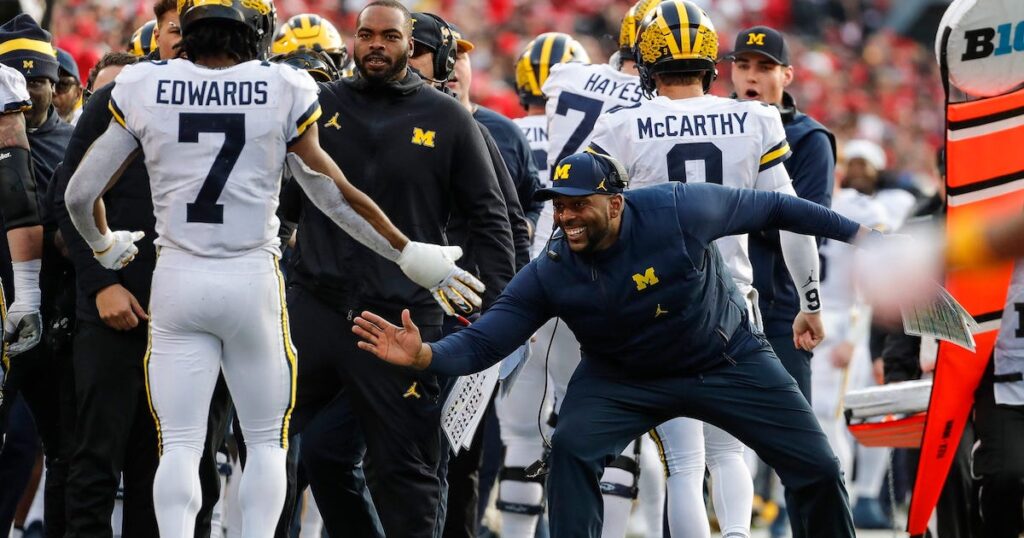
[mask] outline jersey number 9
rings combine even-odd
[[[715,144],[708,142],[694,142],[690,143],[680,143],[673,146],[666,156],[667,162],[668,180],[686,183],[688,177],[696,174],[687,174],[696,170],[688,170],[688,166],[694,166],[696,162],[703,162],[704,182],[722,185],[723,181],[723,157],[722,152]]]

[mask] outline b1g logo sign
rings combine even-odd
[[[968,49],[961,55],[961,61],[967,61],[983,59],[992,56],[999,56],[1018,52],[1024,52],[1024,21],[1020,21],[1015,24],[1007,23],[994,28],[983,28],[964,31],[964,37]]]
[[[955,0],[947,10],[940,25],[936,39],[936,53],[940,63],[945,59],[951,84],[972,96],[985,97],[1006,93],[1024,83],[1024,0]]]

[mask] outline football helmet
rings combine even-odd
[[[589,58],[582,45],[571,36],[563,33],[550,32],[539,35],[528,44],[517,60],[515,74],[517,92],[521,104],[525,108],[530,104],[543,104],[546,99],[541,90],[548,77],[551,67],[557,64],[571,62],[589,63]]]
[[[274,36],[271,52],[276,55],[290,53],[303,48],[325,52],[338,68],[348,63],[348,54],[347,47],[340,33],[330,21],[316,14],[300,14],[292,17],[282,24]]]
[[[268,56],[276,22],[276,8],[271,0],[178,0],[177,9],[180,19],[182,34],[187,35],[189,29],[196,21],[215,19],[228,20],[242,23],[255,33],[257,48],[257,59],[264,59]]]
[[[634,53],[643,88],[646,93],[653,94],[655,87],[654,75],[658,73],[705,73],[703,84],[706,93],[717,74],[718,36],[707,14],[693,3],[683,0],[667,0],[660,3],[644,17],[638,30]]]
[[[637,30],[645,16],[658,5],[659,0],[640,0],[628,10],[624,16],[620,26],[619,43],[619,57],[623,60],[631,60],[635,61],[633,50],[636,42],[637,34]]]
[[[127,50],[134,55],[142,57],[148,55],[154,50],[158,48],[155,31],[158,21],[154,19],[144,24],[133,33]]]
[[[330,82],[341,78],[341,74],[331,58],[325,51],[302,48],[288,53],[275,55],[268,60],[272,62],[286,64],[309,73],[316,82]]]

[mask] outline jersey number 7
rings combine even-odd
[[[199,133],[224,133],[224,141],[206,177],[195,201],[187,204],[187,223],[198,223],[222,224],[224,205],[216,203],[224,188],[229,176],[245,145],[245,115],[241,113],[180,113],[178,143],[199,143]]]

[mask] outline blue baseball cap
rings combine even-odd
[[[534,200],[545,201],[558,196],[587,196],[595,194],[611,195],[621,193],[628,179],[624,169],[620,163],[611,157],[590,152],[585,152],[566,156],[553,167],[551,187],[538,190],[534,195]]]

